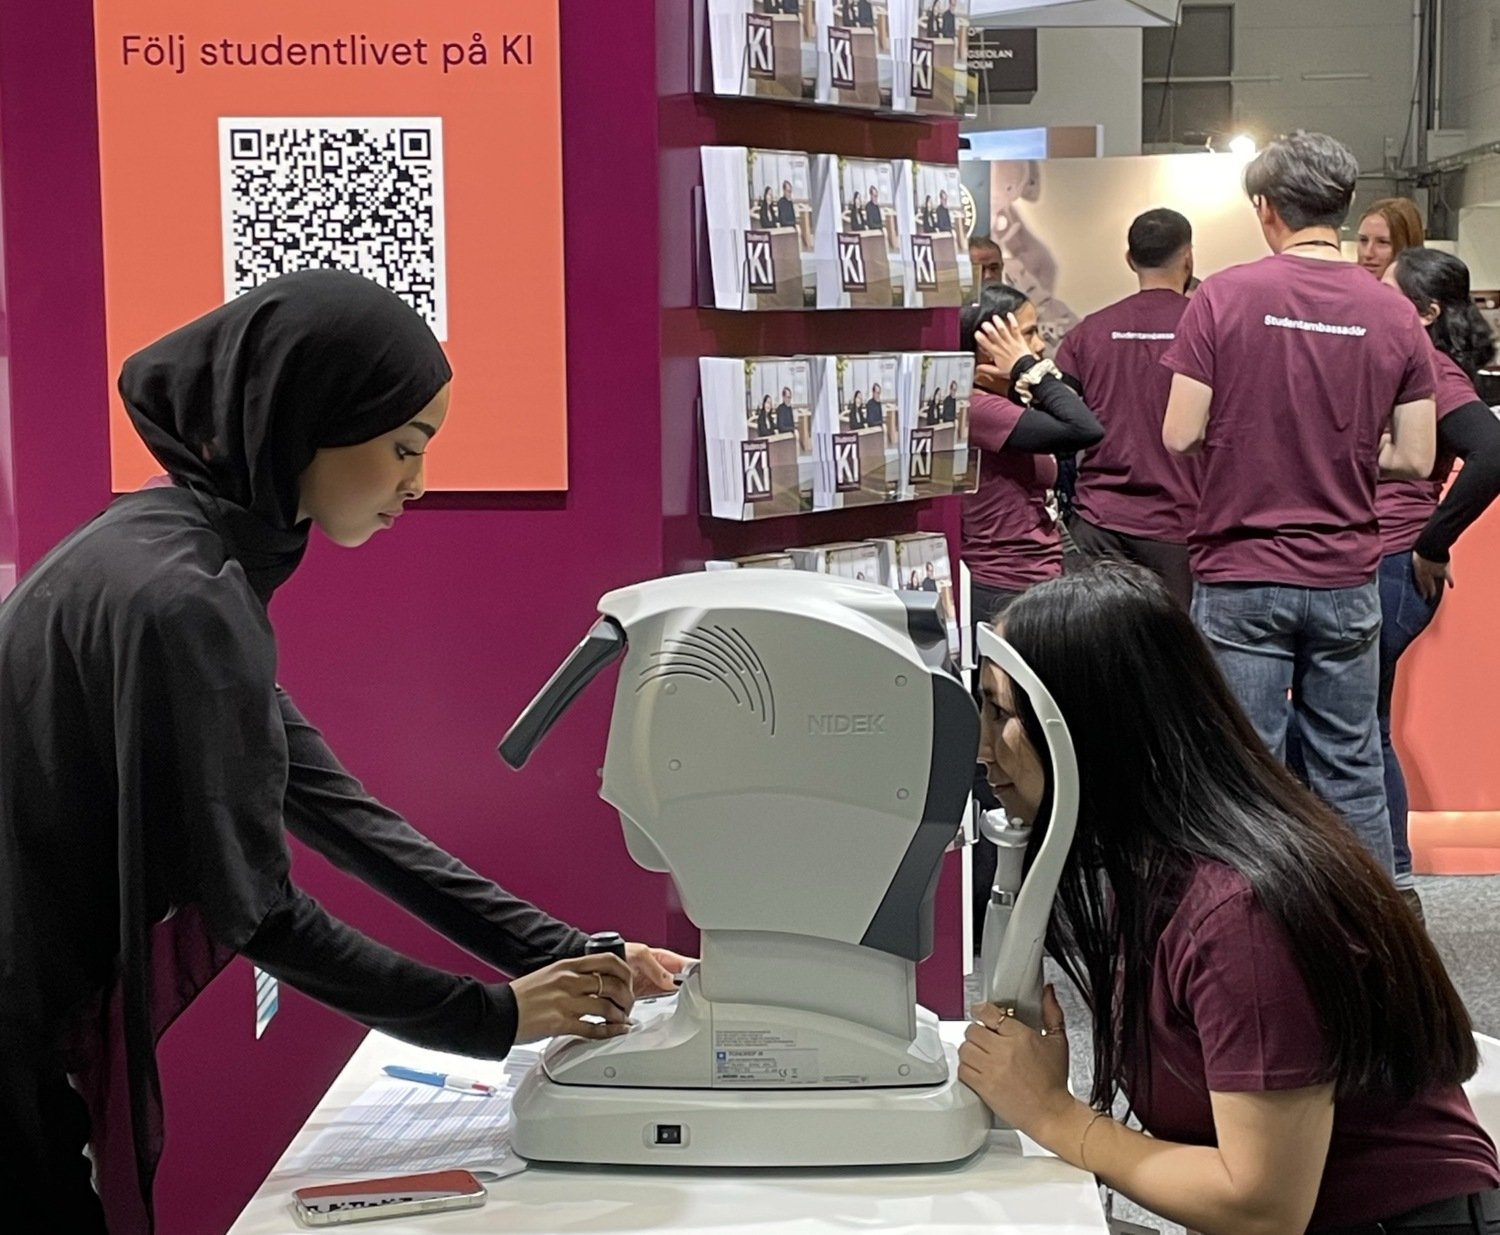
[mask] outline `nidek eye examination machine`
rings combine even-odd
[[[636,1002],[631,1033],[603,1041],[557,1040],[521,1085],[514,1101],[514,1147],[527,1159],[577,1163],[760,1167],[935,1163],[964,1159],[984,1143],[993,1118],[978,1097],[958,1080],[955,1052],[940,1040],[937,1016],[915,1003],[915,965],[931,951],[936,884],[944,852],[959,834],[973,781],[980,719],[968,689],[945,665],[948,645],[936,598],[813,573],[743,570],[673,576],[610,592],[600,602],[601,619],[519,718],[501,745],[502,758],[518,769],[579,694],[610,665],[619,665],[600,796],[619,811],[629,854],[644,868],[670,874],[686,914],[701,931],[701,957],[674,996]],[[1052,767],[1052,812],[1022,880],[1031,831],[993,812],[980,826],[1001,848],[982,944],[984,995],[1039,1025],[1044,931],[1077,816],[1077,778],[1071,742],[1049,694],[1008,644],[983,627],[980,648],[1026,692],[1045,728]]]

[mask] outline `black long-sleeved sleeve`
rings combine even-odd
[[[1441,563],[1449,561],[1451,548],[1460,536],[1500,494],[1500,421],[1487,405],[1478,400],[1453,411],[1438,423],[1439,448],[1463,460],[1464,464],[1442,501],[1429,519],[1415,547],[1416,553],[1430,561]]]
[[[1104,428],[1076,390],[1065,381],[1049,375],[1032,387],[1032,403],[1026,408],[1006,442],[1006,448],[1035,453],[1068,454],[1096,445],[1104,437]],[[1011,374],[1012,383],[1039,361],[1029,356],[1017,363]]]
[[[587,936],[485,878],[427,839],[402,817],[377,801],[343,768],[317,729],[309,724],[286,693],[278,688],[277,695],[287,739],[289,767],[283,811],[287,829],[297,838],[485,962],[512,975],[525,974],[560,959],[582,955]]]
[[[490,1058],[503,1058],[514,1044],[519,1019],[514,995],[506,984],[488,984],[435,969],[397,953],[338,920],[298,888],[287,883],[282,900],[270,910],[241,951],[257,965],[289,985],[365,1025],[426,1048]]]

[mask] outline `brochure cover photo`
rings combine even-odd
[[[951,655],[959,654],[959,618],[947,539],[940,533],[914,533],[876,540],[882,551],[881,557],[885,583],[899,590],[935,594],[938,598],[939,611],[945,623]]]
[[[706,465],[712,516],[742,521],[812,511],[816,466],[812,433],[811,360],[804,358],[703,358],[699,359]]]
[[[902,495],[910,499],[940,496],[973,491],[978,482],[978,452],[969,446],[969,412],[974,372],[974,356],[963,353],[921,353],[902,356],[902,441],[906,484]]]
[[[701,155],[711,271],[700,282],[713,284],[713,307],[734,310],[804,309],[818,306],[812,183],[812,156],[799,152],[738,147],[703,147]]]
[[[817,0],[817,21],[822,53],[820,65],[818,98],[824,102],[845,106],[892,109],[895,99],[895,65],[892,18],[892,0]]]
[[[973,279],[964,232],[963,188],[959,165],[916,162],[912,166],[914,225],[911,240],[911,264],[914,307],[958,307],[970,302]]]
[[[796,568],[795,563],[789,553],[777,552],[745,556],[740,558],[708,560],[704,565],[704,571],[738,569],[766,569],[791,570]]]
[[[970,92],[968,49],[970,22],[970,0],[892,0],[893,19],[899,33],[895,51],[900,69],[899,109],[925,115],[964,116],[972,112],[975,101]]]
[[[840,355],[815,358],[814,387],[816,408],[815,425],[818,466],[815,500],[818,509],[832,509],[897,501],[903,499],[903,469],[900,445],[900,356],[892,355]]]
[[[817,94],[819,61],[818,26],[814,0],[706,0],[714,93],[782,100],[814,100]]]
[[[881,570],[881,557],[878,545],[872,541],[850,541],[788,550],[798,569],[828,574],[855,581],[879,585],[885,582]]]
[[[817,216],[817,306],[822,309],[911,307],[910,266],[906,258],[913,232],[910,161],[854,158],[834,155],[817,155],[814,169]]]

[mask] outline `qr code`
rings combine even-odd
[[[402,297],[424,317],[440,340],[448,337],[441,118],[219,118],[223,257],[226,301],[276,276],[304,269],[334,267],[357,272]]]

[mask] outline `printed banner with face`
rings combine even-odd
[[[1133,219],[1158,206],[1175,209],[1187,217],[1194,230],[1195,271],[1201,278],[1226,267],[1267,256],[1268,250],[1243,189],[1243,159],[1206,153],[1097,159],[970,161],[960,163],[973,264],[990,263],[998,246],[1004,280],[1024,292],[1037,308],[1041,331],[1051,350],[1079,319],[1137,291],[1136,277],[1126,262],[1127,234]]]

